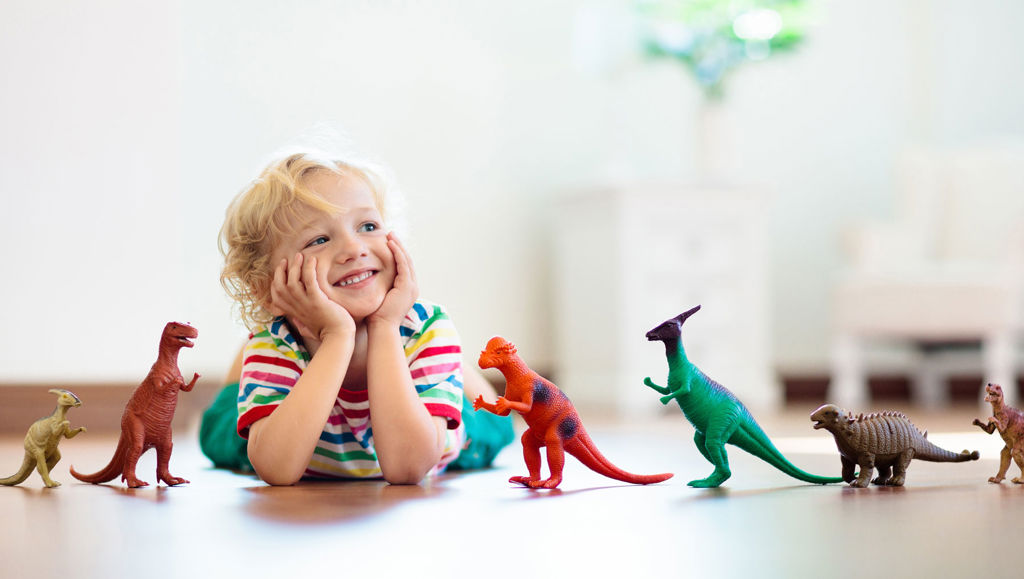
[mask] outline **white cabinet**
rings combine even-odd
[[[767,204],[762,197],[749,191],[664,185],[614,188],[582,192],[560,201],[555,210],[554,243],[556,377],[561,388],[581,407],[599,408],[625,416],[651,415],[661,408],[657,393],[642,384],[648,374],[656,383],[664,385],[667,369],[662,343],[646,341],[645,332],[699,303],[703,309],[688,320],[683,329],[683,342],[690,359],[712,378],[726,386],[751,408],[776,407],[783,398],[769,361]]]

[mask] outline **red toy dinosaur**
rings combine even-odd
[[[170,322],[165,326],[161,338],[158,358],[147,376],[132,394],[123,412],[121,423],[121,434],[113,457],[106,467],[92,475],[84,475],[70,468],[71,475],[84,482],[99,483],[110,481],[118,475],[132,488],[149,485],[135,476],[136,464],[143,452],[151,448],[157,448],[157,478],[170,486],[190,482],[185,479],[172,476],[169,471],[169,463],[172,447],[171,423],[177,404],[179,390],[191,391],[200,375],[195,373],[190,383],[186,384],[177,366],[178,351],[184,347],[193,347],[192,339],[198,336],[197,330],[188,324]]]
[[[512,477],[508,481],[533,488],[556,488],[561,482],[564,463],[564,450],[578,459],[591,470],[613,479],[636,484],[649,484],[661,482],[672,477],[669,473],[653,475],[634,475],[615,466],[599,452],[584,429],[576,410],[565,394],[552,383],[531,370],[517,354],[517,347],[500,337],[491,338],[477,361],[481,368],[497,368],[506,378],[505,394],[493,404],[485,403],[481,395],[474,402],[474,410],[483,409],[505,417],[512,410],[520,412],[529,427],[521,438],[525,461],[530,475]],[[539,449],[546,446],[550,477],[545,480],[540,479],[541,458]]]

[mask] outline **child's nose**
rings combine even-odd
[[[341,238],[339,246],[339,251],[336,258],[339,262],[343,263],[362,256],[367,253],[367,248],[364,242],[358,236],[351,234],[347,234]]]

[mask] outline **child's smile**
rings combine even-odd
[[[363,286],[362,282],[369,280],[372,276],[377,275],[377,272],[372,270],[369,270],[348,276],[332,285],[339,287],[347,287],[354,286],[353,290]]]

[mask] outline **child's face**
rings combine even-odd
[[[294,232],[281,237],[271,255],[271,264],[276,264],[285,258],[291,265],[297,253],[302,253],[304,258],[315,257],[317,264],[317,279],[328,298],[345,308],[358,324],[381,306],[387,292],[392,288],[396,274],[393,255],[387,245],[387,234],[372,192],[364,182],[354,177],[342,176],[326,171],[317,171],[306,177],[305,185],[325,200],[342,210],[334,215],[304,207],[291,225]]]

